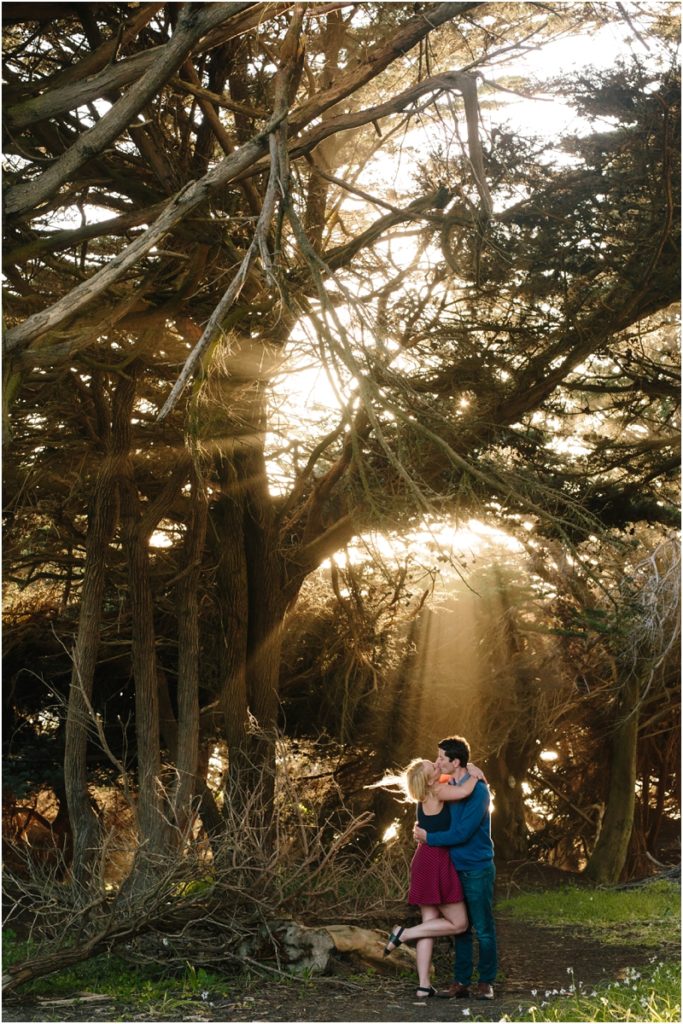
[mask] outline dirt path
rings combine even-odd
[[[158,1008],[144,1012],[114,1001],[92,999],[75,1002],[41,1000],[39,1004],[7,1001],[3,1009],[3,1021],[187,1021],[274,1022],[335,1021],[346,1022],[475,1021],[497,1021],[505,1014],[520,1017],[518,1009],[545,998],[545,994],[581,983],[590,990],[598,982],[616,980],[628,969],[648,967],[656,953],[650,948],[600,944],[591,933],[579,929],[543,927],[498,917],[501,980],[496,987],[496,997],[491,1003],[433,998],[418,1004],[414,997],[415,981],[408,975],[372,973],[365,968],[340,963],[338,976],[303,983],[290,981],[257,982],[247,991],[232,999],[210,991],[204,999],[176,1001],[169,989],[169,1001],[160,1016]],[[450,981],[451,960],[445,939],[436,947],[437,987],[446,987]],[[669,958],[675,957],[675,950],[668,950]]]
[[[498,1021],[503,1014],[515,1015],[518,1007],[541,1001],[547,991],[566,989],[573,983],[591,987],[601,981],[617,979],[629,967],[641,968],[648,965],[653,952],[632,947],[602,945],[584,933],[564,928],[533,927],[523,923],[499,918],[500,970],[505,979],[496,986],[496,997],[490,1004],[472,1000],[429,999],[426,1004],[414,998],[415,981],[409,977],[376,976],[353,991],[343,987],[343,980],[318,983],[308,991],[292,990],[291,986],[269,986],[266,991],[254,992],[251,1007],[230,1007],[229,1016],[216,1015],[206,1019],[244,1021],[437,1021],[470,1020]],[[437,987],[446,988],[450,981],[451,961],[445,941],[437,958]]]

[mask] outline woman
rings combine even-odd
[[[430,981],[433,941],[436,936],[460,934],[468,929],[468,921],[461,884],[451,860],[448,848],[431,846],[420,843],[411,862],[411,877],[408,902],[420,906],[422,923],[412,927],[395,926],[384,949],[384,956],[388,955],[405,942],[416,942],[417,966],[419,984],[416,990],[416,998],[423,999],[437,995]],[[400,779],[407,796],[417,804],[417,822],[428,832],[446,831],[451,825],[449,802],[467,798],[483,774],[473,765],[468,767],[470,778],[456,787],[439,782],[439,768],[429,760],[415,759],[405,770]]]

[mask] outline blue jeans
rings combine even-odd
[[[492,984],[495,980],[497,971],[497,954],[495,924],[493,914],[493,890],[496,872],[492,864],[483,869],[458,872],[463,887],[470,925],[468,931],[454,937],[455,958],[454,967],[454,981],[467,985],[471,984],[473,969],[473,945],[472,928],[476,931],[479,948],[479,958],[478,963],[479,981]]]

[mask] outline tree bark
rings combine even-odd
[[[611,737],[610,776],[606,807],[601,830],[585,872],[587,878],[599,884],[611,884],[619,880],[626,861],[634,821],[637,742],[639,715],[640,680],[634,671],[622,685],[616,716],[616,723]]]
[[[192,812],[192,801],[196,788],[199,735],[199,608],[198,589],[202,553],[206,534],[207,512],[206,495],[203,483],[195,470],[192,475],[192,510],[189,518],[184,553],[185,570],[178,585],[178,687],[177,694],[178,716],[178,736],[176,758],[177,779],[173,795],[173,821],[181,836],[185,834]]]
[[[279,671],[282,627],[285,609],[281,564],[277,551],[277,533],[274,526],[270,498],[262,493],[255,499],[254,480],[263,469],[261,451],[255,456],[237,456],[230,468],[231,485],[223,484],[231,492],[222,498],[213,523],[220,530],[219,593],[222,637],[220,695],[229,750],[229,786],[226,798],[241,803],[246,796],[243,786],[261,785],[265,804],[269,802],[267,791],[272,793],[272,770],[274,766],[273,731],[277,724]]]
[[[497,858],[503,861],[511,861],[528,858],[528,830],[526,825],[524,796],[521,783],[527,771],[523,768],[519,777],[506,763],[505,753],[501,752],[499,756],[487,762],[486,770],[489,781],[495,792],[495,812],[492,817],[492,834]]]
[[[248,707],[246,685],[247,632],[248,616],[248,573],[244,547],[243,497],[238,491],[236,478],[230,465],[224,464],[221,474],[221,488],[223,494],[212,510],[210,536],[216,555],[216,598],[218,625],[212,631],[212,643],[207,646],[214,650],[218,669],[218,695],[224,721],[225,736],[229,753],[229,774],[234,777],[238,773],[242,756],[246,756],[246,736],[248,728]]]
[[[494,570],[495,587],[487,602],[490,619],[488,625],[482,624],[484,630],[492,621],[496,623],[495,634],[489,639],[493,649],[492,667],[500,671],[499,666],[505,667],[498,683],[508,689],[513,697],[513,705],[506,735],[496,757],[491,758],[487,763],[491,783],[495,791],[495,813],[492,817],[492,831],[497,855],[503,860],[525,859],[528,855],[528,833],[522,784],[537,753],[534,734],[530,729],[528,716],[537,703],[537,693],[525,655],[508,586],[503,573],[498,568]]]
[[[142,512],[132,466],[128,459],[126,473],[122,480],[121,503],[124,547],[127,561],[132,627],[132,659],[135,684],[135,709],[138,776],[137,822],[140,841],[133,870],[126,884],[134,890],[144,888],[149,878],[153,877],[155,856],[167,852],[170,838],[167,814],[167,802],[161,786],[161,768],[159,687],[154,616],[154,597],[150,578],[149,541],[154,528],[170,507],[189,471],[188,457],[183,452],[162,493]]]
[[[164,803],[160,789],[161,773],[159,703],[155,641],[153,596],[149,576],[148,553],[148,535],[141,531],[132,511],[130,497],[121,505],[126,521],[124,529],[124,544],[126,553],[132,626],[132,657],[135,686],[135,717],[138,785],[137,806],[137,823],[140,843],[133,872],[137,884],[142,884],[150,858],[165,848],[167,835],[164,817]]]
[[[86,758],[95,669],[97,662],[107,554],[115,529],[118,505],[117,494],[118,480],[126,458],[130,440],[129,424],[135,393],[135,383],[132,378],[122,376],[113,395],[111,431],[107,450],[95,483],[95,490],[86,543],[85,565],[78,626],[73,656],[73,667],[69,693],[65,734],[64,776],[66,796],[73,835],[73,877],[80,884],[86,885],[90,879],[99,835],[99,825],[89,797]]]

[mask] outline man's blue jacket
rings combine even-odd
[[[489,867],[493,861],[494,851],[491,836],[490,793],[486,784],[479,779],[472,793],[468,798],[450,803],[451,819],[451,827],[446,831],[427,834],[427,845],[450,847],[450,856],[457,871],[473,871]]]

